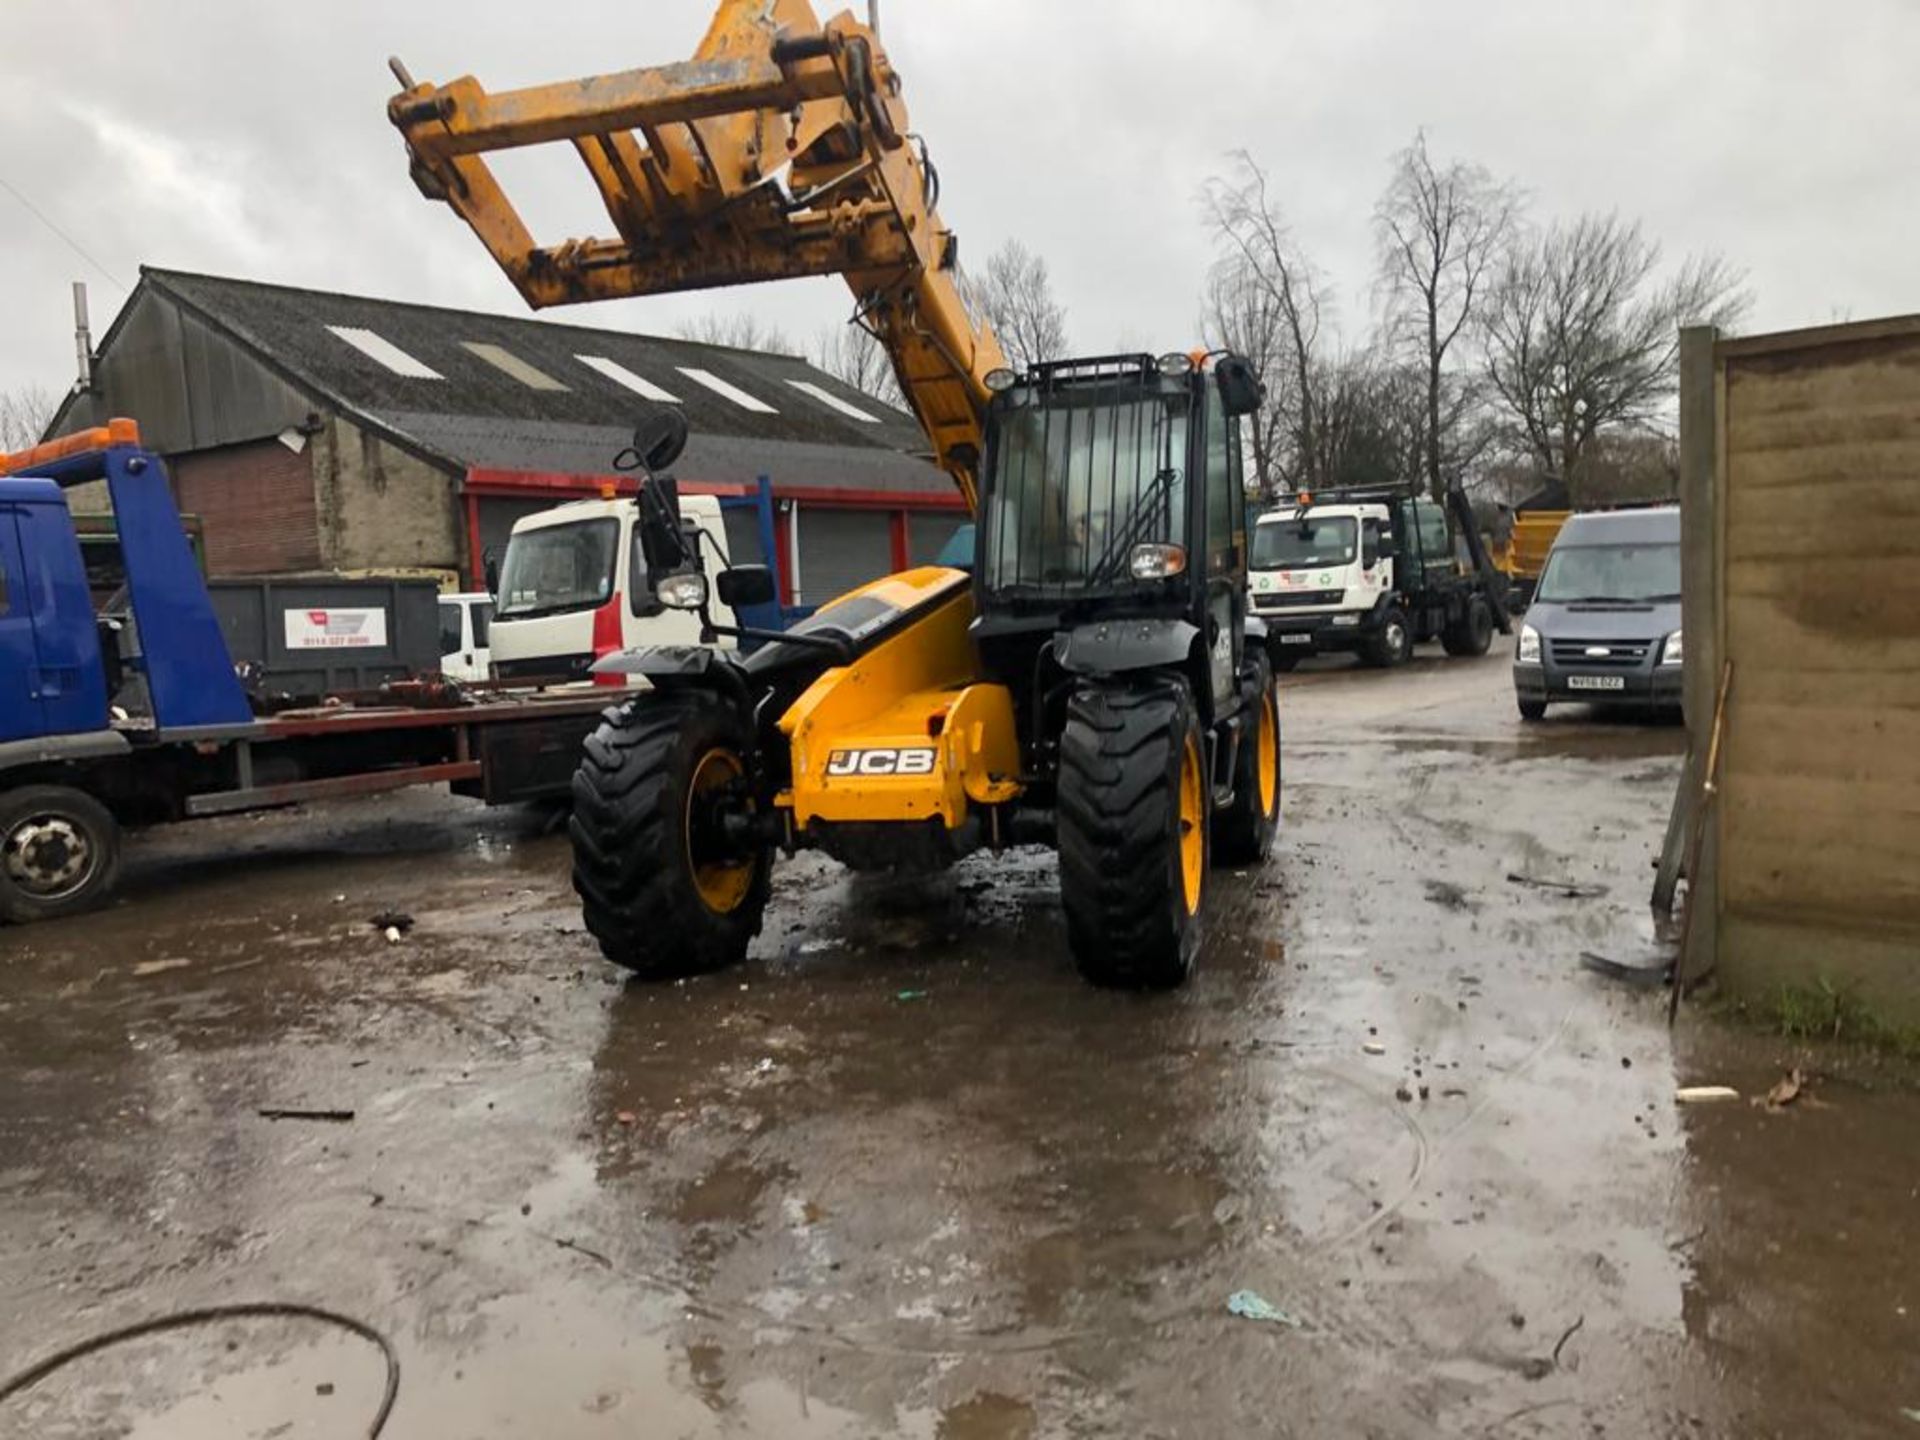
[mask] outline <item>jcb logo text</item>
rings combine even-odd
[[[934,773],[936,751],[932,748],[841,750],[831,752],[826,772],[829,776],[919,776]]]

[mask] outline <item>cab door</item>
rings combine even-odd
[[[1205,497],[1208,633],[1212,690],[1216,707],[1229,710],[1238,700],[1238,677],[1244,651],[1244,620],[1247,603],[1247,554],[1246,509],[1238,421],[1226,415],[1218,384],[1207,384]]]
[[[38,682],[38,656],[35,643],[31,602],[16,513],[0,504],[0,742],[37,738],[47,734],[45,709]]]

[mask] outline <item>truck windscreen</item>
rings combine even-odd
[[[510,540],[502,570],[497,618],[504,621],[596,608],[606,603],[613,593],[619,525],[613,518],[599,518],[514,533]]]
[[[1309,517],[1303,520],[1285,520],[1256,524],[1251,551],[1251,566],[1255,569],[1287,569],[1344,566],[1353,562],[1356,552],[1356,521],[1349,516]]]

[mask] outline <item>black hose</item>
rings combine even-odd
[[[342,1328],[366,1340],[380,1350],[387,1370],[381,1403],[367,1431],[367,1440],[376,1440],[383,1431],[397,1399],[401,1365],[392,1344],[382,1333],[362,1321],[318,1307],[288,1302],[256,1302],[206,1307],[176,1312],[103,1333],[73,1344],[0,1383],[0,1405],[73,1362],[116,1345],[147,1335],[214,1322],[237,1319],[296,1318],[315,1320]]]

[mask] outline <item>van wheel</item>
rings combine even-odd
[[[1197,946],[1208,859],[1210,784],[1200,726],[1188,687],[1177,679],[1150,687],[1112,685],[1084,688],[1071,698],[1060,744],[1057,827],[1062,897],[1073,959],[1083,975],[1096,985],[1170,990],[1187,980]]]
[[[1539,700],[1522,699],[1517,700],[1518,712],[1523,721],[1536,722],[1544,719],[1547,711],[1547,702]]]
[[[1408,620],[1404,612],[1396,607],[1388,609],[1382,617],[1378,632],[1370,641],[1365,653],[1366,661],[1377,668],[1394,668],[1406,662],[1412,655],[1413,643]]]
[[[1233,802],[1229,808],[1215,813],[1213,824],[1213,858],[1216,863],[1255,864],[1268,858],[1279,819],[1282,787],[1281,730],[1278,697],[1269,668],[1255,660],[1254,673],[1245,688],[1244,704],[1251,724],[1241,740],[1235,764]]]
[[[648,979],[675,978],[740,964],[759,931],[770,892],[771,853],[764,849],[742,850],[728,839],[721,822],[726,813],[754,803],[747,789],[753,730],[735,708],[713,694],[649,692],[608,713],[587,742],[572,785],[573,884],[582,901],[585,923],[608,959]]]
[[[85,792],[67,786],[30,785],[0,797],[0,920],[22,925],[81,913],[106,901],[118,879],[121,857],[120,825],[103,804]]]
[[[1470,600],[1465,611],[1458,621],[1447,625],[1442,636],[1443,647],[1448,655],[1456,657],[1472,657],[1486,655],[1489,650],[1494,627],[1491,607],[1483,596],[1475,595]]]

